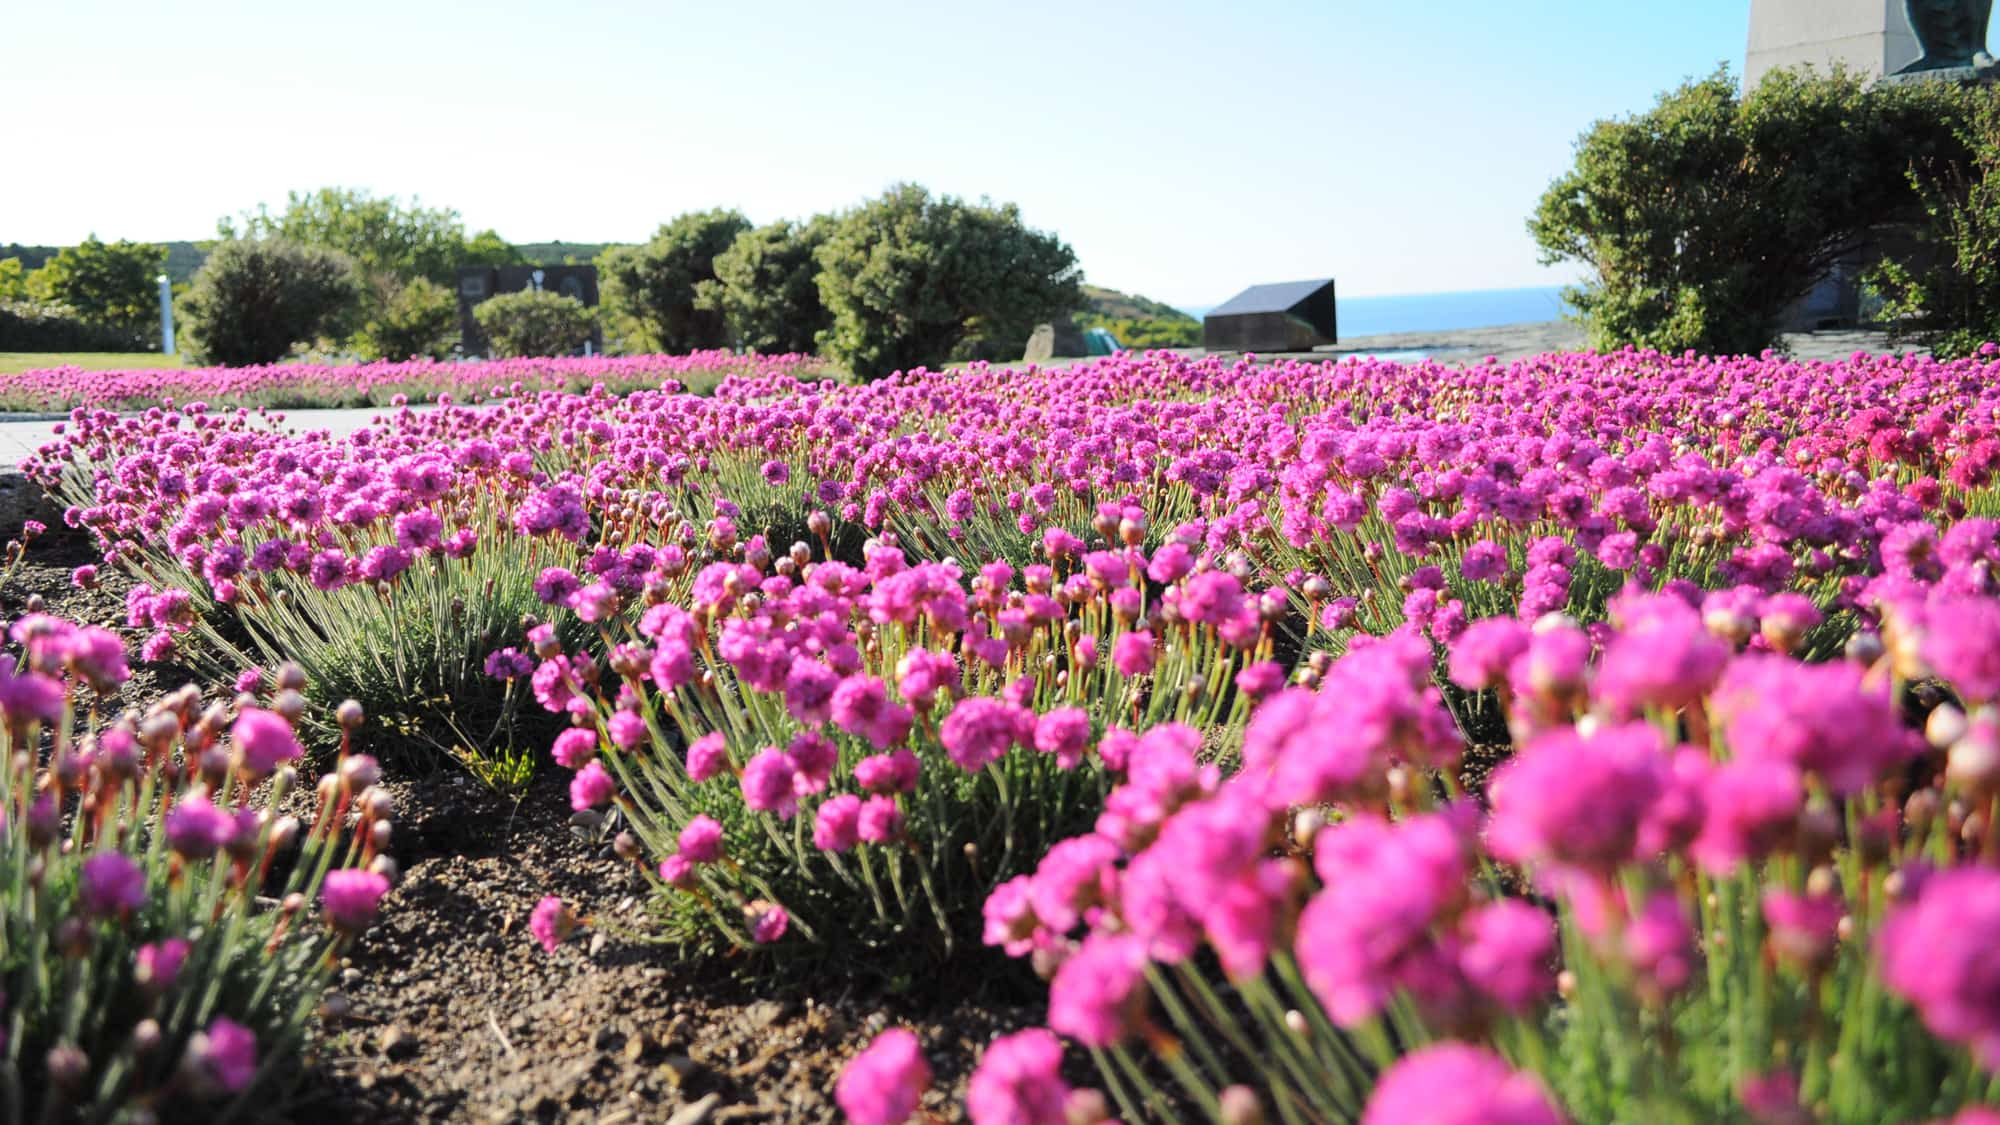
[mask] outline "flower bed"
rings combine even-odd
[[[974,1093],[977,1120],[1167,1113],[1152,1082],[1221,1120],[1350,1118],[1447,1073],[1533,1113],[1595,1119],[1658,1104],[1695,1120],[1804,1109],[1831,1121],[1938,1115],[1988,1097],[1972,1001],[1895,968],[1890,933],[1950,930],[1957,915],[1924,916],[1915,859],[1978,875],[1995,809],[1971,766],[1992,728],[1999,396],[1991,361],[1705,359],[1627,353],[1481,365],[1242,363],[1132,355],[1058,371],[971,368],[840,387],[769,374],[725,381],[710,398],[660,391],[520,394],[485,410],[404,411],[348,439],[277,436],[205,410],[75,413],[63,440],[28,466],[145,586],[131,610],[162,650],[193,630],[218,676],[294,657],[324,690],[407,710],[433,699],[480,719],[457,733],[489,748],[528,697],[567,728],[549,736],[582,831],[607,839],[655,896],[658,934],[692,949],[750,949],[749,971],[793,959],[896,978],[985,936],[1055,976],[1050,1026],[1099,1055],[1107,1094],[1063,1088],[1046,1031],[1003,1041]],[[856,1079],[852,1099],[889,1121],[921,1074],[897,1040]],[[1467,735],[1520,748],[1492,785],[1493,829],[1481,838],[1478,780],[1458,767]],[[535,936],[554,946],[582,920],[553,900],[536,911]],[[1557,960],[1572,984],[1550,1002]]]
[[[64,411],[77,407],[129,410],[200,402],[215,407],[309,408],[387,406],[399,399],[427,401],[443,396],[465,401],[545,390],[583,390],[601,382],[619,391],[655,387],[667,380],[706,389],[728,376],[768,372],[809,373],[818,363],[809,356],[744,356],[721,350],[671,356],[528,358],[471,362],[387,361],[340,365],[302,363],[231,367],[88,370],[73,366],[33,369],[0,377],[0,411]]]

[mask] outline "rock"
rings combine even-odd
[[[642,1031],[631,1036],[626,1040],[623,1051],[624,1056],[628,1062],[637,1063],[646,1056],[652,1048],[652,1044],[648,1036]]]
[[[720,1094],[710,1093],[699,1100],[684,1107],[674,1113],[667,1121],[667,1125],[702,1125],[710,1119],[720,1101]]]
[[[401,1059],[416,1055],[419,1045],[415,1036],[400,1026],[392,1025],[384,1030],[378,1038],[378,1047],[382,1054],[393,1059]]]
[[[683,1054],[671,1054],[664,1059],[657,1073],[668,1086],[678,1088],[695,1078],[701,1070],[701,1066],[690,1057]]]
[[[1040,324],[1035,329],[1024,349],[1023,362],[1041,362],[1052,358],[1085,356],[1089,354],[1088,346],[1081,331],[1068,318],[1056,322]]]
[[[744,1011],[744,1021],[751,1030],[765,1030],[785,1015],[785,1006],[777,1001],[763,1000],[749,1005]]]

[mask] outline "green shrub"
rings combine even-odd
[[[296,669],[264,707],[205,703],[192,685],[113,721],[100,721],[107,697],[130,674],[116,635],[35,614],[14,626],[33,671],[12,680],[0,727],[0,893],[0,994],[4,994],[6,1039],[0,1046],[0,1121],[233,1120],[280,1092],[338,964],[341,948],[371,922],[394,869],[379,852],[389,838],[388,804],[374,788],[375,763],[343,751],[322,804],[288,801],[302,783],[294,764],[300,747],[284,714],[298,715]],[[319,809],[305,823],[287,809]]]
[[[833,321],[820,338],[821,352],[866,378],[993,352],[1014,359],[1036,324],[1067,313],[1082,299],[1074,252],[1056,236],[1025,227],[1015,205],[969,204],[951,196],[932,197],[922,186],[904,184],[838,218],[826,242],[816,251],[819,293]]]
[[[369,351],[383,359],[402,360],[417,357],[443,358],[451,353],[458,331],[457,300],[452,291],[425,278],[419,277],[399,287],[378,316],[367,324],[363,331]]]
[[[725,346],[729,332],[722,312],[698,303],[699,286],[716,281],[715,260],[729,250],[738,235],[751,229],[749,221],[734,210],[716,209],[685,214],[661,226],[653,238],[643,245],[610,248],[599,257],[607,314],[635,349],[680,353]]]
[[[476,305],[472,313],[488,343],[488,354],[496,358],[567,355],[578,350],[590,339],[595,321],[594,312],[572,297],[545,291],[529,290],[498,295]]]
[[[123,352],[156,349],[160,343],[156,333],[85,321],[65,306],[49,302],[0,298],[0,351],[31,352],[60,352],[83,351]]]
[[[280,238],[226,241],[217,245],[196,275],[182,302],[181,314],[192,354],[200,362],[233,366],[277,362],[299,342],[338,332],[345,317],[355,308],[361,291],[351,259],[335,251],[305,246]]]
[[[1922,233],[1927,244],[1919,263],[1885,260],[1868,280],[1887,299],[1883,315],[1892,325],[1892,339],[1914,338],[1943,358],[1972,355],[1983,342],[2000,340],[2000,168],[2000,97],[1988,88],[1977,92],[1960,136],[1972,153],[1967,167],[1938,161],[1912,169],[1910,178],[1929,219]]]
[[[714,280],[697,285],[697,304],[723,314],[736,343],[764,355],[812,352],[819,332],[830,326],[831,320],[820,298],[817,282],[818,267],[813,254],[830,233],[830,219],[820,216],[803,224],[783,221],[739,233],[728,249],[713,259]]]
[[[165,246],[120,241],[107,244],[92,235],[81,244],[65,248],[31,276],[28,283],[31,289],[66,307],[86,323],[103,325],[137,335],[158,321],[158,276],[166,260]]]
[[[1546,265],[1569,261],[1586,265],[1593,276],[1565,294],[1599,350],[1635,345],[1671,352],[1754,353],[1776,342],[1784,311],[1878,225],[1919,213],[1907,173],[1914,162],[1963,163],[1965,147],[1954,126],[1965,114],[1966,94],[1943,82],[1872,86],[1850,73],[1773,72],[1745,96],[1726,71],[1665,94],[1654,108],[1633,118],[1599,122],[1579,140],[1575,167],[1550,185],[1528,225]]]

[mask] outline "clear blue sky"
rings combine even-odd
[[[0,25],[0,242],[210,238],[217,219],[298,189],[341,184],[459,208],[470,228],[492,227],[513,241],[636,241],[682,210],[732,205],[759,222],[844,207],[905,179],[948,193],[1017,202],[1029,222],[1068,239],[1091,281],[1181,304],[1214,304],[1248,283],[1335,274],[1345,296],[1557,284],[1570,276],[1540,267],[1522,223],[1591,120],[1641,110],[1663,89],[1724,62],[1741,69],[1749,0],[1245,0],[1037,3],[685,0],[218,2],[211,0],[12,0]]]

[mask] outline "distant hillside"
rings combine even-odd
[[[1175,308],[1142,296],[1130,295],[1115,290],[1086,284],[1082,288],[1087,305],[1086,312],[1108,320],[1158,320],[1195,322],[1193,318]]]
[[[1201,340],[1201,322],[1177,309],[1150,299],[1097,286],[1083,285],[1086,307],[1073,317],[1080,328],[1105,328],[1123,347],[1136,350],[1196,346]]]

